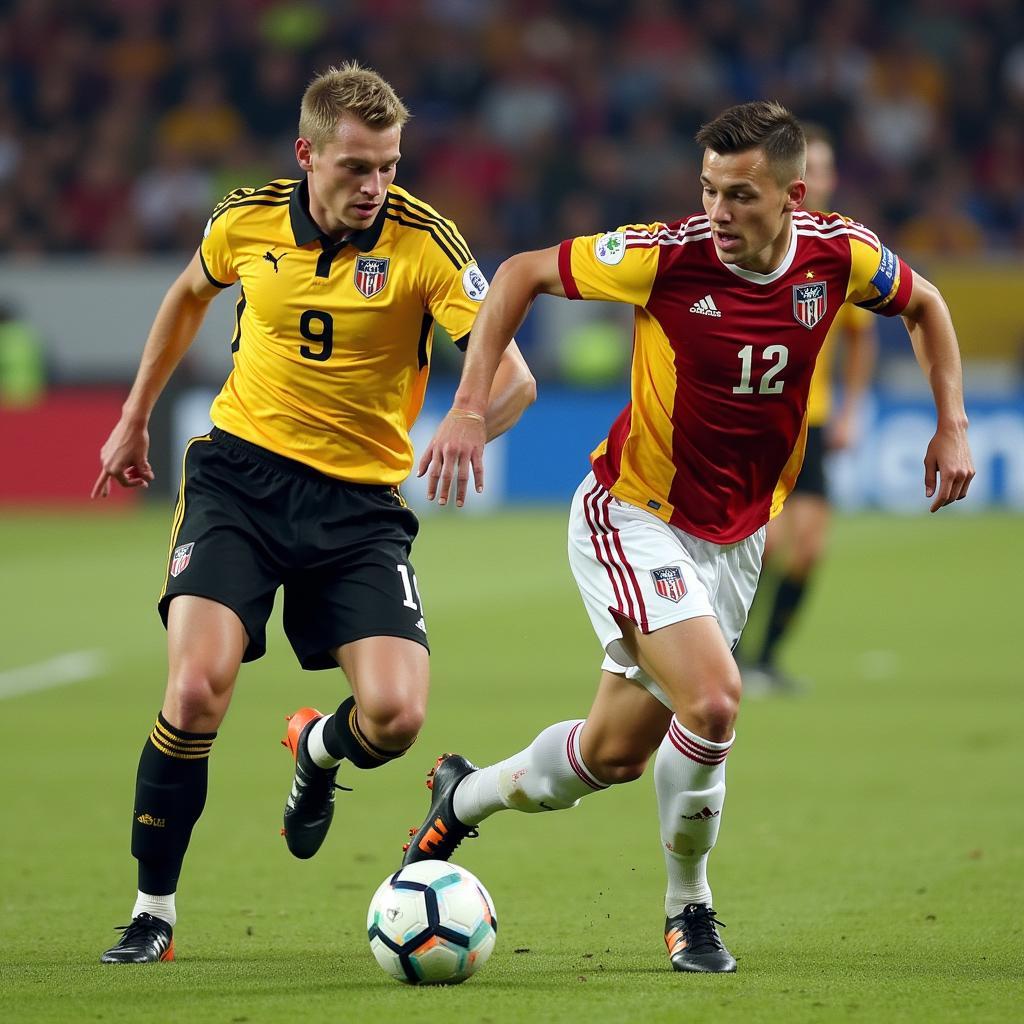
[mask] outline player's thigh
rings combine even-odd
[[[625,624],[627,648],[632,650],[639,666],[659,683],[676,709],[706,702],[721,694],[738,701],[740,690],[740,680],[735,661],[717,620],[712,616],[703,616],[669,624],[649,634],[643,634],[630,624]]]
[[[657,750],[668,728],[672,711],[640,684],[622,675],[604,670],[597,692],[582,732],[581,749],[585,763],[605,781],[614,781],[608,777],[615,769],[637,768],[635,775],[639,775],[653,752]]]
[[[228,707],[248,640],[243,624],[235,612],[218,602],[191,595],[179,595],[169,602],[167,627],[168,645],[168,679],[163,708],[164,717],[174,726],[191,731],[205,732],[217,729]]]
[[[428,650],[426,621],[420,601],[418,583],[407,546],[379,540],[336,560],[329,567],[305,572],[285,583],[283,620],[285,631],[302,666],[308,669],[330,668],[338,663],[337,650],[370,639],[399,639],[423,650],[415,659],[425,661]]]
[[[624,668],[637,664],[622,646],[623,623],[630,623],[637,632],[649,634],[671,623],[715,613],[712,601],[716,567],[703,558],[703,553],[688,551],[682,534],[647,511],[615,499],[589,474],[575,494],[570,514],[568,551],[571,568],[593,627],[609,659]]]
[[[333,668],[336,664],[335,649],[372,637],[402,638],[427,648],[427,628],[420,592],[420,584],[411,559],[411,548],[419,527],[414,513],[388,488],[338,484],[315,492],[316,502],[307,501],[295,514],[308,520],[308,529],[298,526],[304,540],[293,570],[285,581],[283,620],[285,631],[302,666],[307,669]]]
[[[373,721],[388,722],[400,717],[422,720],[425,714],[429,688],[429,657],[427,649],[421,643],[401,637],[389,636],[372,636],[334,648],[333,654],[348,679],[361,714]]]
[[[240,620],[248,641],[241,660],[252,661],[266,653],[265,627],[281,577],[281,567],[272,557],[277,526],[272,512],[277,505],[277,483],[260,478],[263,469],[215,432],[213,436],[192,439],[187,446],[183,464],[183,476],[173,520],[165,580],[157,608],[169,629],[169,610],[183,596],[203,598],[229,609]],[[190,619],[190,629],[198,624]]]

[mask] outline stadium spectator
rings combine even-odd
[[[986,248],[1024,253],[1019,223],[1024,187],[1009,169],[990,166],[1003,124],[1020,138],[1024,22],[1018,5],[998,1],[951,6],[922,0],[900,8],[851,0],[757,0],[741,5],[704,0],[696,17],[678,1],[652,0],[626,6],[602,0],[573,0],[516,7],[437,0],[377,4],[370,20],[341,5],[232,1],[218,7],[161,0],[114,4],[102,0],[60,5],[14,0],[0,24],[0,118],[0,170],[28,145],[46,148],[44,191],[76,190],[85,170],[81,155],[106,147],[113,132],[126,175],[140,176],[159,163],[164,140],[175,139],[195,168],[218,175],[229,168],[238,145],[271,161],[293,128],[287,100],[302,83],[302,68],[326,66],[338,50],[357,52],[386,71],[419,111],[409,133],[426,143],[403,170],[404,181],[421,189],[432,171],[427,148],[453,121],[492,148],[479,186],[470,173],[459,179],[485,191],[487,261],[542,241],[566,194],[583,188],[598,211],[620,203],[622,182],[602,176],[548,190],[595,137],[616,148],[644,180],[655,176],[632,152],[634,143],[655,144],[646,132],[669,125],[658,162],[680,150],[682,174],[697,156],[687,141],[695,124],[742,95],[778,95],[800,116],[823,123],[836,140],[838,160],[851,190],[885,193],[872,214],[879,231],[894,239],[909,220],[922,216],[925,196],[941,186],[935,171],[953,161],[971,199],[965,213],[982,228]],[[92,241],[43,216],[44,236],[15,235],[10,251],[88,251]],[[128,202],[120,224],[153,251],[177,244],[138,220]],[[542,191],[532,199],[542,215],[523,218],[523,194],[514,182],[534,181],[542,164]],[[15,189],[15,221],[40,220],[29,208],[31,197]],[[137,109],[115,130],[109,111],[130,96]],[[629,196],[646,211],[672,188],[664,179],[646,197]],[[503,165],[505,187],[495,190],[491,166]]]

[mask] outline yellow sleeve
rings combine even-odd
[[[211,283],[218,287],[225,288],[236,282],[238,278],[230,243],[229,230],[230,201],[237,198],[253,189],[237,189],[224,198],[215,208],[205,227],[202,241],[199,248],[200,256],[204,271]]]
[[[562,242],[559,252],[559,270],[564,290],[568,298],[605,300],[644,306],[650,297],[659,264],[658,234],[664,224],[628,225],[603,234],[577,237]]]
[[[877,239],[874,233],[852,221],[850,225],[851,268],[846,300],[874,313],[892,317],[903,312],[910,298],[913,282],[913,272],[906,263]]]
[[[837,332],[865,330],[873,324],[873,316],[871,312],[863,307],[846,302],[842,305],[830,330],[830,337]]]
[[[425,305],[434,319],[456,343],[469,334],[489,285],[486,277],[479,268],[469,248],[453,222],[445,220],[444,249],[427,239],[422,253],[421,270],[425,276]]]

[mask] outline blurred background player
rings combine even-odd
[[[433,321],[464,345],[488,285],[455,225],[394,183],[407,110],[391,86],[374,72],[351,63],[317,76],[303,94],[295,155],[304,177],[234,190],[215,209],[196,254],[161,303],[121,418],[103,447],[93,497],[106,496],[112,480],[127,488],[145,487],[153,480],[147,427],[154,404],[200,327],[212,298],[238,281],[233,369],[211,408],[212,431],[187,443],[160,607],[168,637],[168,677],[163,707],[139,758],[130,850],[138,862],[138,891],[129,926],[101,958],[104,963],[145,963],[172,959],[176,888],[192,830],[205,807],[210,751],[231,699],[240,665],[265,654],[265,629],[278,588],[284,591],[283,627],[303,669],[342,668],[353,692],[331,716],[306,707],[290,718],[286,741],[296,760],[284,817],[287,848],[300,859],[316,854],[332,821],[338,763],[375,769],[407,752],[424,720],[428,688],[427,629],[410,552],[419,524],[398,491],[414,460],[409,431],[422,405],[429,372]],[[533,379],[513,345],[484,409],[464,413],[493,437],[515,422],[534,394]]]
[[[802,462],[807,397],[817,355],[841,306],[852,301],[880,315],[902,316],[931,389],[937,423],[924,455],[925,489],[934,511],[966,496],[974,471],[967,438],[958,342],[942,294],[865,228],[837,215],[804,212],[804,136],[797,118],[779,104],[760,101],[730,107],[695,135],[704,152],[700,178],[704,213],[670,223],[636,224],[514,256],[501,265],[477,320],[452,413],[441,423],[418,468],[428,479],[428,496],[463,504],[471,465],[479,491],[485,433],[480,422],[461,417],[461,410],[483,411],[501,355],[538,294],[632,304],[635,327],[630,401],[591,456],[592,468],[573,498],[569,524],[569,563],[604,655],[600,681],[588,718],[549,725],[523,750],[480,770],[459,754],[442,755],[433,772],[430,812],[407,846],[406,861],[448,857],[481,821],[500,810],[549,811],[573,807],[582,797],[641,777],[652,755],[666,872],[664,939],[674,971],[728,973],[738,966],[719,936],[706,867],[723,814],[726,770],[742,688],[732,651],[742,631],[759,576],[766,524],[791,491]]]
[[[781,513],[768,524],[764,555],[764,566],[750,618],[756,624],[764,613],[763,632],[755,643],[748,629],[740,649],[744,691],[750,696],[770,691],[795,692],[801,684],[780,670],[776,662],[777,648],[790,629],[806,593],[813,572],[825,553],[831,512],[825,470],[826,452],[845,449],[856,441],[862,404],[872,379],[877,349],[877,333],[872,314],[851,303],[842,305],[818,357],[807,405],[808,431],[803,465],[796,483]],[[804,125],[807,142],[805,210],[829,212],[837,180],[834,149],[829,135],[818,125]],[[842,362],[843,385],[838,409],[832,380],[837,358]]]

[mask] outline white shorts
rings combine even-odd
[[[568,549],[570,565],[594,629],[606,654],[602,669],[622,674],[646,687],[656,697],[671,708],[667,695],[633,661],[622,644],[622,632],[615,615],[634,622],[644,635],[669,624],[701,616],[714,616],[730,649],[734,648],[743,629],[758,581],[765,538],[765,527],[741,541],[723,546],[694,536],[668,524],[646,510],[612,497],[590,472],[576,491],[570,511]]]

